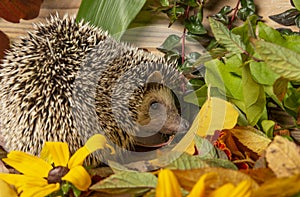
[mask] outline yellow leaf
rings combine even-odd
[[[240,128],[235,128],[230,130],[231,133],[245,146],[251,150],[259,155],[263,155],[262,154],[266,149],[270,143],[271,141],[270,139],[259,134],[247,127],[238,127]]]
[[[209,97],[202,107],[200,111],[196,117],[190,129],[176,146],[171,150],[180,152],[184,151],[188,153],[192,152],[193,141],[195,134],[202,136],[213,135],[215,130],[230,129],[236,125],[238,117],[238,112],[231,103],[228,102],[219,98],[213,97]]]
[[[300,174],[300,151],[296,144],[280,136],[276,136],[273,141],[267,149],[266,152],[266,157],[269,166],[276,175],[278,177],[286,177],[291,176],[296,174]]]
[[[197,134],[201,136],[212,135],[213,135],[215,130],[231,129],[232,128],[236,125],[238,117],[238,112],[231,103],[228,102],[219,98],[213,97],[209,97],[202,107],[193,124],[192,127],[197,127]]]

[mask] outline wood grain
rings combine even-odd
[[[142,11],[131,26],[134,27],[125,34],[124,41],[131,42],[140,47],[147,48],[151,50],[154,49],[161,44],[166,37],[172,33],[180,35],[183,30],[181,24],[175,23],[173,27],[168,29],[168,19],[163,15],[155,15],[145,11]],[[27,21],[22,19],[20,23],[13,24],[2,19],[0,19],[0,30],[6,33],[10,38],[13,41],[21,36],[24,36],[29,31],[33,29],[32,23],[43,22],[51,14],[57,13],[62,16],[65,14],[76,15],[81,2],[81,0],[44,0],[40,12],[39,16],[35,19]],[[279,13],[291,8],[289,0],[263,0],[265,1],[255,0],[256,4],[258,5],[259,13],[268,24],[274,27],[280,27],[280,25],[270,20],[267,16]],[[235,6],[237,0],[209,0],[209,4],[204,11],[204,15],[207,16],[217,12],[222,6],[226,5]],[[150,20],[145,21],[145,15],[150,15]]]

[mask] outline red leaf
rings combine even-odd
[[[4,55],[4,51],[9,48],[9,39],[6,34],[1,31],[0,32],[0,60],[2,59]]]
[[[8,21],[12,22],[17,23],[22,19],[32,19],[38,16],[41,4],[44,0],[1,0],[0,3],[0,17],[1,17]]]

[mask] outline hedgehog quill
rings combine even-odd
[[[180,110],[176,105],[176,95],[173,90],[177,88],[181,75],[176,69],[175,63],[168,62],[161,58],[125,43],[115,41],[105,32],[82,21],[77,23],[74,18],[67,16],[61,18],[56,15],[50,17],[47,22],[35,25],[35,30],[29,33],[19,41],[12,44],[1,65],[1,86],[0,90],[1,104],[0,114],[1,122],[1,134],[4,139],[6,151],[19,150],[37,155],[46,141],[60,141],[68,143],[72,154],[85,143],[89,137],[96,133],[102,133],[116,146],[129,150],[134,150],[136,145],[147,147],[159,147],[168,142],[170,136],[188,129],[189,123],[180,116]],[[102,155],[95,155],[92,163],[99,163]]]

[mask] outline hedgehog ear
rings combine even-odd
[[[154,83],[162,84],[163,82],[163,77],[160,71],[155,71],[149,75],[146,82],[147,84]]]

